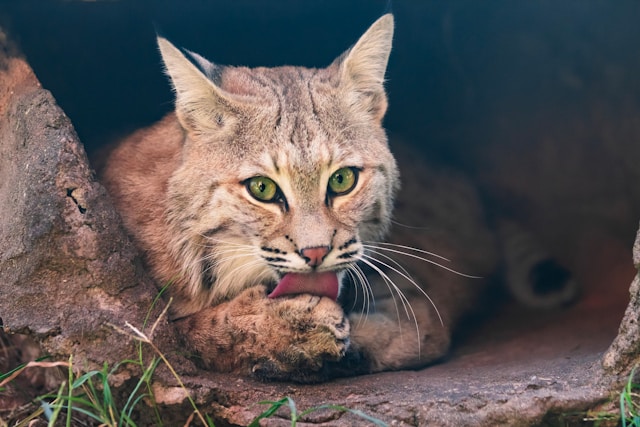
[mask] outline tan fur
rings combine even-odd
[[[337,362],[345,355],[349,342],[349,324],[342,309],[330,299],[305,294],[290,298],[275,300],[266,298],[266,291],[263,285],[249,288],[233,299],[217,306],[215,310],[205,310],[197,315],[178,321],[178,328],[190,337],[191,347],[201,355],[205,367],[213,370],[245,374],[249,372],[262,377],[273,379],[288,379],[294,376],[297,380],[308,381],[318,380],[327,362]]]
[[[107,160],[102,179],[160,286],[167,284],[174,299],[173,314],[189,345],[210,369],[249,373],[265,378],[317,381],[331,376],[421,366],[442,356],[448,350],[451,329],[462,313],[473,305],[482,281],[463,277],[407,255],[402,257],[402,270],[385,257],[395,253],[365,246],[383,237],[390,227],[393,201],[400,179],[381,124],[387,105],[383,84],[393,33],[392,15],[384,15],[351,48],[325,69],[286,67],[250,69],[218,66],[195,54],[181,52],[165,39],[157,40],[176,93],[176,113],[122,141]],[[398,218],[403,222],[430,227],[430,233],[394,227],[390,241],[434,251],[443,256],[462,255],[452,263],[425,256],[469,273],[486,275],[495,265],[494,243],[483,222],[483,212],[472,188],[456,176],[443,178],[411,159],[406,191],[400,194]],[[363,311],[346,319],[342,307],[326,297],[303,295],[270,299],[266,296],[284,272],[310,273],[300,249],[329,246],[330,250],[317,271],[340,271],[340,277],[357,276],[355,304]],[[267,176],[278,184],[287,201],[266,204],[252,197],[243,183],[255,176]],[[333,197],[326,191],[330,174],[343,167],[355,167],[360,171],[356,187],[348,194]],[[368,291],[354,264],[360,259],[367,263],[370,255],[400,289],[391,291],[390,284],[374,273]],[[451,214],[452,201],[459,213]]]

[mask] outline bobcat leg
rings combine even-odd
[[[424,297],[410,296],[411,302],[411,310],[404,308],[401,303],[390,298],[376,302],[376,312],[368,315],[360,314],[350,316],[352,345],[350,352],[358,352],[361,360],[358,367],[360,373],[421,367],[438,360],[446,354],[450,345],[450,329],[441,323],[436,311]]]
[[[462,314],[473,308],[477,302],[477,296],[484,288],[483,281],[460,276],[439,268],[423,264],[413,265],[411,275],[406,272],[386,273],[388,281],[369,279],[375,294],[371,297],[376,308],[370,312],[357,313],[350,316],[352,343],[346,358],[339,364],[349,365],[345,371],[362,373],[423,367],[445,356],[450,348],[452,331]]]
[[[260,286],[247,289],[230,301],[208,308],[177,322],[183,335],[189,337],[188,346],[197,353],[205,367],[212,370],[254,375],[265,379],[288,380],[303,382],[321,381],[327,378],[327,362],[341,360],[349,345],[349,323],[340,306],[330,299],[305,294],[292,297],[271,299],[267,298],[265,288]]]

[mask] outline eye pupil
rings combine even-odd
[[[245,185],[249,194],[257,200],[264,202],[271,202],[276,200],[280,193],[277,184],[269,178],[258,176],[245,181]]]
[[[328,184],[328,192],[334,195],[343,195],[348,193],[354,188],[357,183],[358,169],[351,167],[346,167],[338,170],[331,175]]]

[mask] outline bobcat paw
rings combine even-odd
[[[329,298],[304,294],[271,299],[266,296],[266,287],[258,286],[246,290],[230,301],[207,308],[176,323],[185,337],[188,345],[197,355],[196,359],[207,369],[253,375],[262,379],[287,380],[302,382],[316,382],[327,378],[328,366],[343,358],[349,346],[350,325],[341,307]]]
[[[349,323],[341,307],[331,299],[307,294],[291,297],[279,298],[267,301],[266,306],[265,326],[275,333],[270,343],[266,343],[265,352],[257,358],[251,369],[254,375],[262,379],[291,380],[301,382],[316,382],[326,378],[327,365],[344,357],[349,346]]]

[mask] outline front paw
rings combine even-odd
[[[279,298],[267,301],[266,308],[265,327],[270,329],[273,342],[266,343],[265,351],[258,354],[251,369],[253,374],[261,379],[282,380],[290,380],[300,382],[316,382],[326,379],[328,375],[328,365],[343,358],[349,346],[350,325],[341,307],[331,299],[306,294],[291,297]]]

